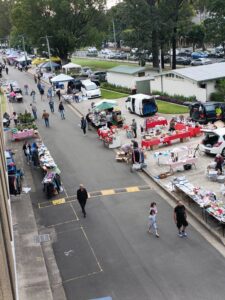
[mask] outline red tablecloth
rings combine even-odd
[[[199,127],[196,127],[188,126],[182,123],[176,123],[175,128],[177,130],[188,130],[190,133],[190,137],[194,137],[200,134],[201,134],[201,129],[200,125]]]
[[[142,147],[147,148],[148,148],[155,145],[163,144],[165,143],[170,144],[172,140],[181,139],[187,138],[191,136],[190,132],[189,131],[185,131],[176,134],[172,134],[174,135],[163,137],[165,138],[150,140],[142,140],[142,144],[141,142]]]
[[[168,123],[166,119],[160,119],[154,118],[156,119],[147,119],[146,122],[146,130],[150,128],[154,128],[155,126],[160,125],[166,126]]]
[[[103,139],[109,136],[110,130],[111,129],[104,129],[104,130],[100,128],[101,129],[97,129],[99,130],[97,131],[100,138],[101,139]]]

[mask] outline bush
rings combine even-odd
[[[157,98],[157,99],[172,103],[184,105],[187,105],[188,107],[188,104],[184,102],[193,102],[197,101],[196,97],[194,96],[189,97],[185,97],[181,95],[170,95],[166,93],[164,93],[157,91],[153,91],[153,93],[151,94],[158,95],[160,96],[158,97]]]
[[[211,93],[210,97],[210,101],[219,102],[224,102],[224,99],[221,93],[219,92],[214,92],[212,93]]]
[[[107,83],[108,82],[105,82],[101,84],[101,88],[114,91],[127,94],[131,94],[131,89],[124,87],[119,86]]]

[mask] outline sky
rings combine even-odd
[[[107,0],[107,7],[109,8],[121,1],[122,0]]]

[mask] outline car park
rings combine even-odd
[[[207,58],[208,56],[208,54],[200,51],[198,52],[193,52],[191,55],[192,59]]]
[[[200,149],[201,151],[206,153],[207,154],[213,154],[215,155],[220,154],[225,157],[225,128],[223,127],[224,128],[210,129],[202,129],[204,136],[202,141],[200,145]]]
[[[199,59],[192,60],[191,63],[192,66],[198,66],[203,65],[212,64],[212,60],[205,58],[197,58]]]

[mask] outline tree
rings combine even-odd
[[[195,51],[196,44],[197,45],[198,45],[204,49],[205,30],[205,27],[201,24],[193,24],[190,30],[187,34],[187,36],[188,40],[192,43],[193,51]]]
[[[13,0],[7,0],[9,1],[1,0],[0,1],[0,38],[5,38],[8,36],[9,36],[11,28],[10,15],[10,11],[14,2]]]
[[[40,37],[47,35],[51,36],[51,47],[56,55],[59,55],[63,60],[67,60],[69,54],[76,48],[86,45],[92,39],[89,33],[90,29],[96,38],[98,32],[102,33],[101,27],[101,23],[96,25],[94,20],[99,18],[104,8],[105,0],[37,0],[36,1],[30,0],[22,0],[16,2],[12,11],[12,17],[14,28],[17,33],[24,33],[28,37],[29,37],[33,45],[39,47],[40,45]],[[98,30],[94,30],[94,28],[98,28]]]

